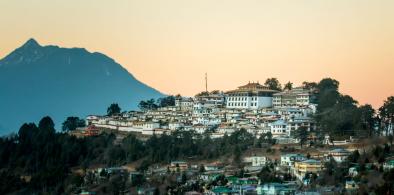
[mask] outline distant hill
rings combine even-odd
[[[42,117],[48,115],[52,117],[55,121],[57,130],[61,128],[60,125],[67,116],[75,116],[84,117],[89,114],[105,114],[108,106],[113,102],[117,102],[123,110],[135,109],[140,100],[152,98],[157,98],[163,96],[160,92],[144,84],[139,81],[119,64],[112,59],[100,53],[91,53],[82,48],[61,48],[57,46],[40,46],[34,39],[30,39],[22,46],[0,60],[0,135],[17,131],[22,123],[27,122],[36,122]]]

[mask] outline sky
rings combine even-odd
[[[340,81],[340,92],[353,96],[361,104],[370,103],[377,109],[387,97],[394,94],[394,1],[390,0],[194,0],[4,0],[0,0],[0,59],[31,38],[35,38],[41,45],[58,45],[64,47],[82,47],[92,52],[100,52],[109,56],[122,65],[139,80],[167,94],[179,94],[191,96],[205,89],[204,74],[208,73],[208,89],[231,90],[250,81],[263,83],[268,77],[276,77],[283,83],[290,81],[296,86],[305,81],[318,81],[326,77],[332,77]]]

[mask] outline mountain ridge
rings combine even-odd
[[[6,108],[0,110],[0,127],[3,126],[0,130],[0,134],[9,129],[15,132],[23,122],[31,122],[36,121],[41,117],[48,115],[54,118],[57,125],[57,129],[60,129],[60,125],[66,116],[75,116],[84,117],[88,114],[104,114],[109,103],[117,102],[125,110],[136,109],[139,101],[145,99],[158,98],[164,95],[156,90],[139,81],[128,71],[113,59],[99,52],[90,52],[83,48],[64,48],[52,45],[46,46],[42,46],[34,39],[29,39],[27,42],[0,60],[0,87],[5,95],[0,96],[0,107]],[[14,114],[11,110],[15,110],[19,114]]]

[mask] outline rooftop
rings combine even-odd
[[[281,156],[292,157],[297,156],[301,156],[306,157],[302,154],[296,153],[287,153],[289,154],[285,154]]]
[[[278,120],[274,122],[273,121],[272,125],[287,125],[287,123],[283,120]]]
[[[262,85],[257,82],[258,83],[250,82],[248,84],[238,87],[238,89],[227,91],[226,93],[246,92],[268,92],[275,93],[279,91],[269,89],[268,87]]]
[[[321,162],[321,161],[313,159],[307,159],[309,160],[302,161],[302,163],[311,164],[320,164]]]
[[[331,153],[351,153],[349,151],[342,148],[336,148],[338,149],[334,149],[329,152]]]

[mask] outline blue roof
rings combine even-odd
[[[278,120],[274,122],[273,121],[272,125],[287,125],[287,123],[283,120]]]
[[[289,153],[287,154],[283,154],[282,156],[290,157],[297,156],[301,156],[305,157],[305,155],[297,153]]]
[[[295,120],[311,120],[311,118],[307,116],[298,116],[293,119]]]
[[[338,149],[334,149],[329,152],[343,153],[351,153],[349,151],[342,148],[336,148]]]
[[[318,160],[313,159],[309,159],[301,162],[308,163],[320,163],[320,161]]]

